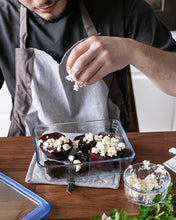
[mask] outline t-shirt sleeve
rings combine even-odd
[[[175,51],[176,53],[176,43],[172,37],[170,32],[163,23],[160,22],[157,18],[152,8],[143,0],[126,0],[125,13],[126,16],[125,27],[127,37],[129,37],[150,45],[154,46],[161,49],[171,51]]]

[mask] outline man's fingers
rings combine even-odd
[[[67,72],[71,72],[70,71],[73,67],[74,64],[77,59],[89,49],[89,45],[85,42],[87,41],[84,41],[78,44],[78,45],[74,47],[70,53],[69,57],[68,57],[66,66]]]

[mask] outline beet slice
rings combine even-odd
[[[42,136],[39,140],[40,142],[41,140],[40,147],[43,152],[47,157],[52,159],[61,160],[65,159],[72,149],[73,147],[73,143],[69,138],[69,141],[65,144],[67,144],[71,147],[67,150],[66,151],[63,147],[64,144],[61,144],[61,149],[59,150],[58,151],[57,147],[53,146],[53,145],[49,147],[46,150],[44,147],[44,142],[45,142],[49,139],[54,138],[52,139],[56,140],[62,137],[62,136],[64,137],[66,136],[62,134],[57,132],[53,132],[55,133],[46,134]]]
[[[101,132],[97,135],[102,135],[103,137],[107,136],[111,138],[116,136],[115,133],[109,132]]]
[[[99,154],[100,153],[96,154],[95,154],[90,151],[89,154],[91,162],[92,161],[101,161],[105,160],[107,162],[96,163],[96,167],[99,169],[101,169],[105,171],[112,171],[115,167],[117,170],[117,168],[121,162],[119,161],[113,161],[109,162],[108,160],[116,159],[119,158],[123,158],[129,156],[131,156],[131,151],[127,149],[122,149],[124,150],[119,151],[117,155],[117,156],[112,157],[108,156],[104,156],[104,157]]]
[[[64,174],[66,170],[66,167],[62,166],[59,165],[64,165],[64,163],[53,161],[48,160],[44,162],[45,167],[46,165],[46,170],[47,174],[51,176],[51,177],[58,178],[62,177]]]
[[[101,161],[105,160],[107,162],[97,163],[95,164],[97,168],[97,169],[101,169],[105,171],[111,171],[115,168],[117,169],[119,166],[124,165],[120,162],[122,161],[107,161],[109,160],[127,157],[131,155],[132,154],[131,150],[125,148],[120,151],[117,151],[117,155],[112,157],[107,155],[107,153],[106,152],[105,156],[101,156],[100,153],[92,153],[92,149],[91,148],[89,152],[90,160],[93,161]],[[98,134],[103,136],[103,138],[107,136],[110,138],[115,138],[115,134],[114,133],[110,133],[102,132]]]
[[[75,160],[80,161],[79,163],[89,162],[89,154],[87,153],[78,153],[80,152],[73,154],[75,155],[70,155],[74,157],[74,160],[69,162],[73,164],[73,167],[72,165],[71,170],[72,172],[81,173],[86,172],[88,169],[88,164],[84,164],[78,165],[74,164],[74,162]],[[80,168],[77,170],[75,169]]]
[[[79,140],[78,147],[78,149],[82,151],[84,153],[88,153],[89,150],[96,145],[96,141],[94,140],[88,143],[87,142],[83,140],[85,136],[85,134],[78,136],[74,138],[74,141]]]

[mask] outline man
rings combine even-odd
[[[168,79],[167,84],[169,84],[171,76],[166,77],[164,73],[154,75],[152,71],[147,71],[150,61],[145,66],[141,57],[141,53],[137,52],[137,48],[149,48],[145,45],[141,45],[138,41],[158,47],[165,50],[176,51],[176,44],[169,32],[155,17],[150,7],[142,0],[113,0],[107,1],[89,0],[85,1],[77,0],[21,0],[17,1],[11,0],[0,0],[0,29],[3,30],[0,39],[1,50],[0,57],[0,61],[1,75],[0,79],[1,85],[5,79],[8,87],[14,101],[11,125],[9,135],[31,135],[33,127],[42,123],[46,124],[51,123],[73,121],[83,121],[110,118],[118,118],[126,129],[129,123],[127,103],[128,97],[126,66],[130,64],[143,69],[146,75],[159,85],[163,89],[169,91],[168,86],[163,85],[163,77]],[[68,73],[77,78],[78,85],[90,85],[80,89],[78,92],[73,91],[72,83],[65,79]]]

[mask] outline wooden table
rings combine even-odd
[[[123,181],[121,178],[119,189],[107,189],[76,187],[74,191],[71,195],[66,192],[66,186],[48,185],[43,185],[29,184],[25,183],[25,178],[34,150],[33,137],[10,137],[8,138],[0,138],[0,172],[1,172],[18,182],[45,199],[50,203],[51,209],[48,215],[43,219],[75,220],[86,220],[95,215],[101,215],[104,213],[109,214],[112,209],[115,208],[119,211],[122,209],[128,212],[129,215],[137,215],[138,211],[137,210],[138,206],[133,204],[128,201],[124,193]],[[176,132],[132,133],[126,133],[136,153],[133,163],[137,162],[141,162],[144,160],[149,160],[154,163],[162,163],[174,156],[174,155],[167,151],[172,147],[176,147]],[[168,170],[171,175],[172,181],[175,185],[173,187],[174,192],[176,192],[176,174],[170,170]]]

